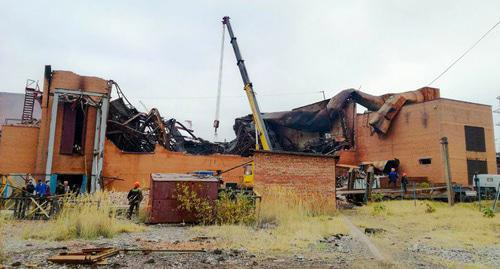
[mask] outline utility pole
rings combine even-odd
[[[451,207],[454,203],[454,193],[453,193],[451,177],[449,161],[448,144],[448,142],[447,137],[442,137],[440,141],[440,142],[442,146],[442,156],[444,168],[446,184],[447,184],[447,193],[448,203]]]

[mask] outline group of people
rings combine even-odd
[[[25,187],[23,187],[24,194],[27,196],[33,196],[41,198],[47,197],[51,196],[50,182],[48,181],[45,182],[40,179],[39,178],[35,186],[31,180],[27,182]],[[80,188],[75,184],[72,189],[69,185],[69,182],[65,180],[63,183],[59,183],[56,188],[56,195],[60,195],[72,193],[78,193]]]
[[[51,193],[49,184],[48,184],[44,182],[40,179],[39,178],[35,186],[31,180],[27,182],[25,187],[23,187],[23,193],[27,196],[35,196],[41,198],[46,197],[51,195]]]
[[[395,168],[391,168],[391,170],[388,175],[389,181],[389,186],[393,185],[394,187],[395,189],[397,185],[397,180],[399,179],[399,175],[396,170]],[[407,190],[408,178],[406,173],[403,173],[401,179],[401,185],[405,193],[407,192]]]

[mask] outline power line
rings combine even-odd
[[[164,99],[162,100],[169,99],[174,100],[185,99],[189,100],[190,99],[216,99],[219,97],[217,96],[171,96],[165,97],[167,96],[162,96],[148,97],[142,96],[134,97],[136,96],[132,96],[129,98],[140,99]],[[285,96],[300,95],[304,95],[323,94],[324,91],[305,91],[303,92],[283,92],[264,94],[260,94],[256,93],[257,96]],[[222,95],[221,98],[246,98],[246,96],[244,95]]]
[[[433,80],[426,86],[430,86],[441,77],[458,62],[467,54],[478,44],[495,28],[500,24],[500,20],[494,25],[485,33],[470,47],[459,57],[454,61],[441,73]]]

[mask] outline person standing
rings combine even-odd
[[[408,179],[407,174],[405,172],[402,174],[401,183],[402,187],[404,191],[404,193],[407,193],[407,189]]]
[[[51,194],[50,181],[47,181],[45,184],[46,188],[45,186],[45,196],[47,197],[51,196]]]
[[[71,189],[69,185],[69,183],[66,179],[63,183],[63,193],[66,194],[71,193]]]
[[[140,187],[139,181],[138,183],[137,180],[134,184],[134,188],[130,190],[127,196],[127,197],[129,204],[129,208],[127,216],[128,219],[131,219],[131,217],[135,209],[137,215],[139,212],[139,205],[143,198],[142,192],[139,187]]]
[[[46,193],[47,185],[40,179],[38,179],[38,181],[35,187],[35,192],[36,196],[40,197],[40,198],[44,197]]]
[[[388,175],[389,181],[389,187],[392,183],[394,184],[394,188],[396,188],[397,182],[397,178],[398,180],[399,176],[395,169],[396,168],[391,168],[391,173],[390,171]]]
[[[26,186],[26,188],[27,196],[31,197],[35,192],[35,185],[31,182],[33,181],[29,180]]]

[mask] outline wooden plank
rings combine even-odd
[[[65,264],[63,263],[72,264],[93,264],[103,260],[119,253],[119,249],[111,248],[96,248],[92,249],[84,249],[79,253],[62,253],[59,255],[54,256],[47,259],[52,262],[56,263]]]

